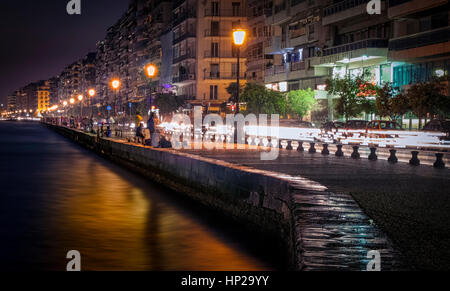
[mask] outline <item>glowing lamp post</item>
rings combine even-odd
[[[145,72],[147,76],[147,77],[152,78],[156,77],[158,73],[158,69],[156,65],[154,64],[147,64],[145,68]],[[154,106],[153,105],[153,97],[150,97],[150,107]]]
[[[121,82],[120,80],[116,78],[111,81],[111,87],[115,92],[114,109],[114,113],[116,113],[116,104],[118,97],[118,90],[119,90],[121,86]],[[109,111],[108,112],[109,114]]]
[[[91,119],[93,115],[92,103],[92,99],[96,94],[96,90],[94,89],[89,89],[88,92],[89,98],[90,96],[89,101],[89,105],[91,113]]]
[[[82,95],[78,95],[78,99],[80,102],[80,118],[84,117],[83,116],[83,112],[82,114],[83,108],[83,102],[82,102],[84,98],[84,96]]]
[[[237,102],[236,110],[236,114],[240,113],[240,83],[240,49],[243,44],[244,44],[246,36],[246,31],[242,29],[235,29],[233,32],[233,41],[235,45],[237,48],[237,74],[236,91],[237,89],[236,96],[236,104]]]

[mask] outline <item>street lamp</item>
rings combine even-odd
[[[244,44],[246,36],[246,32],[245,30],[238,28],[240,29],[234,29],[233,32],[233,39],[234,43],[237,48],[237,74],[236,91],[237,89],[236,96],[236,104],[237,102],[236,113],[239,114],[240,112],[240,103],[239,99],[240,91],[240,49],[243,44]]]
[[[155,77],[157,75],[158,71],[157,66],[153,64],[149,64],[145,67],[145,71],[148,77],[151,78]]]
[[[157,76],[158,70],[157,66],[155,64],[151,64],[151,63],[146,65],[145,70],[146,75],[150,78],[153,78]],[[150,97],[151,101],[150,107],[154,106],[153,105],[153,97]]]
[[[80,94],[79,96],[78,94],[78,99],[80,102],[80,118],[83,118],[83,113],[82,115],[83,107],[83,102],[82,102],[84,98],[84,96]]]
[[[111,87],[115,92],[114,108],[114,112],[116,115],[116,106],[118,90],[120,89],[121,85],[121,81],[118,79],[116,78],[111,80]]]
[[[96,94],[96,90],[92,88],[88,90],[88,95],[90,96],[89,101],[89,105],[91,113],[91,119],[93,115],[92,103],[92,99]]]

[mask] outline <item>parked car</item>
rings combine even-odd
[[[362,120],[350,120],[346,122],[343,128],[349,130],[365,130],[367,125],[368,121]]]
[[[374,120],[370,122],[367,125],[366,129],[369,130],[373,131],[374,130],[402,130],[402,126],[396,122],[394,121]]]
[[[432,120],[426,124],[423,128],[422,130],[424,131],[437,132],[441,132],[446,134],[446,136],[440,138],[441,141],[445,141],[446,142],[450,141],[450,120]]]
[[[402,130],[402,129],[401,125],[394,121],[377,120],[373,120],[367,124],[366,132],[366,136],[370,138],[396,138],[399,136],[396,134],[387,133],[387,131],[398,131]]]
[[[286,127],[305,128],[315,128],[314,124],[311,124],[313,123],[307,121],[293,120],[280,120],[279,125],[281,127]]]
[[[423,127],[424,132],[425,131],[442,132],[444,132],[448,134],[450,131],[450,120],[433,120],[429,122]]]
[[[322,130],[326,131],[330,131],[335,130],[341,128],[343,128],[345,125],[345,123],[336,121],[332,122],[328,122],[324,123],[321,127]]]

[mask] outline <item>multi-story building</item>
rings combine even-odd
[[[82,65],[80,61],[77,61],[66,67],[60,75],[59,79],[58,92],[58,98],[60,102],[66,101],[71,98],[75,98],[83,92],[80,87],[80,83],[81,69]]]
[[[48,81],[39,81],[36,87],[37,101],[37,112],[42,112],[47,111],[50,106],[50,82]]]
[[[226,89],[232,83],[237,81],[237,50],[233,43],[232,34],[234,28],[247,28],[246,5],[246,0],[178,0],[173,5],[173,64],[172,69],[173,83],[177,88],[177,94],[182,96],[192,104],[216,105],[221,104],[229,100],[230,96]],[[245,48],[243,48],[240,60],[240,78],[245,82],[246,63]]]
[[[318,85],[322,83],[321,77],[325,76],[327,72],[323,71],[321,75],[315,72],[314,66],[316,61],[315,57],[319,55],[321,49],[325,44],[326,38],[328,34],[328,28],[322,25],[322,8],[325,2],[321,0],[309,0],[305,1],[297,0],[288,1],[274,1],[272,10],[266,11],[266,24],[271,26],[271,35],[265,39],[265,53],[272,56],[272,61],[266,64],[265,73],[265,83],[268,88],[284,92],[291,90],[304,89],[310,88],[315,89]]]
[[[270,54],[265,54],[265,39],[269,40],[272,35],[272,26],[265,23],[266,14],[269,18],[272,13],[272,7],[273,3],[272,0],[249,0],[247,6],[248,25],[249,35],[247,50],[247,82],[260,84],[264,86],[265,70],[267,66],[270,63],[274,56]]]
[[[393,36],[389,42],[389,58],[393,63],[393,82],[395,86],[406,88],[413,83],[429,81],[433,77],[442,77],[447,76],[450,69],[450,5],[448,0],[431,0],[427,1],[413,0],[389,0],[388,15],[392,21],[393,29]]]
[[[8,112],[15,112],[17,107],[17,97],[20,93],[20,91],[18,90],[13,93],[9,95],[8,94],[7,101],[7,108]]]

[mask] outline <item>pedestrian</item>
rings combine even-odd
[[[156,117],[154,112],[151,112],[150,116],[147,122],[147,127],[150,133],[151,137],[151,146],[154,147],[159,147],[159,134],[157,130],[158,121]]]
[[[145,139],[144,132],[144,127],[142,121],[136,129],[136,142],[139,143],[145,144],[143,143],[145,142],[144,139]]]
[[[141,123],[143,120],[142,115],[141,117],[140,112],[136,112],[135,123],[136,127],[138,127]]]

